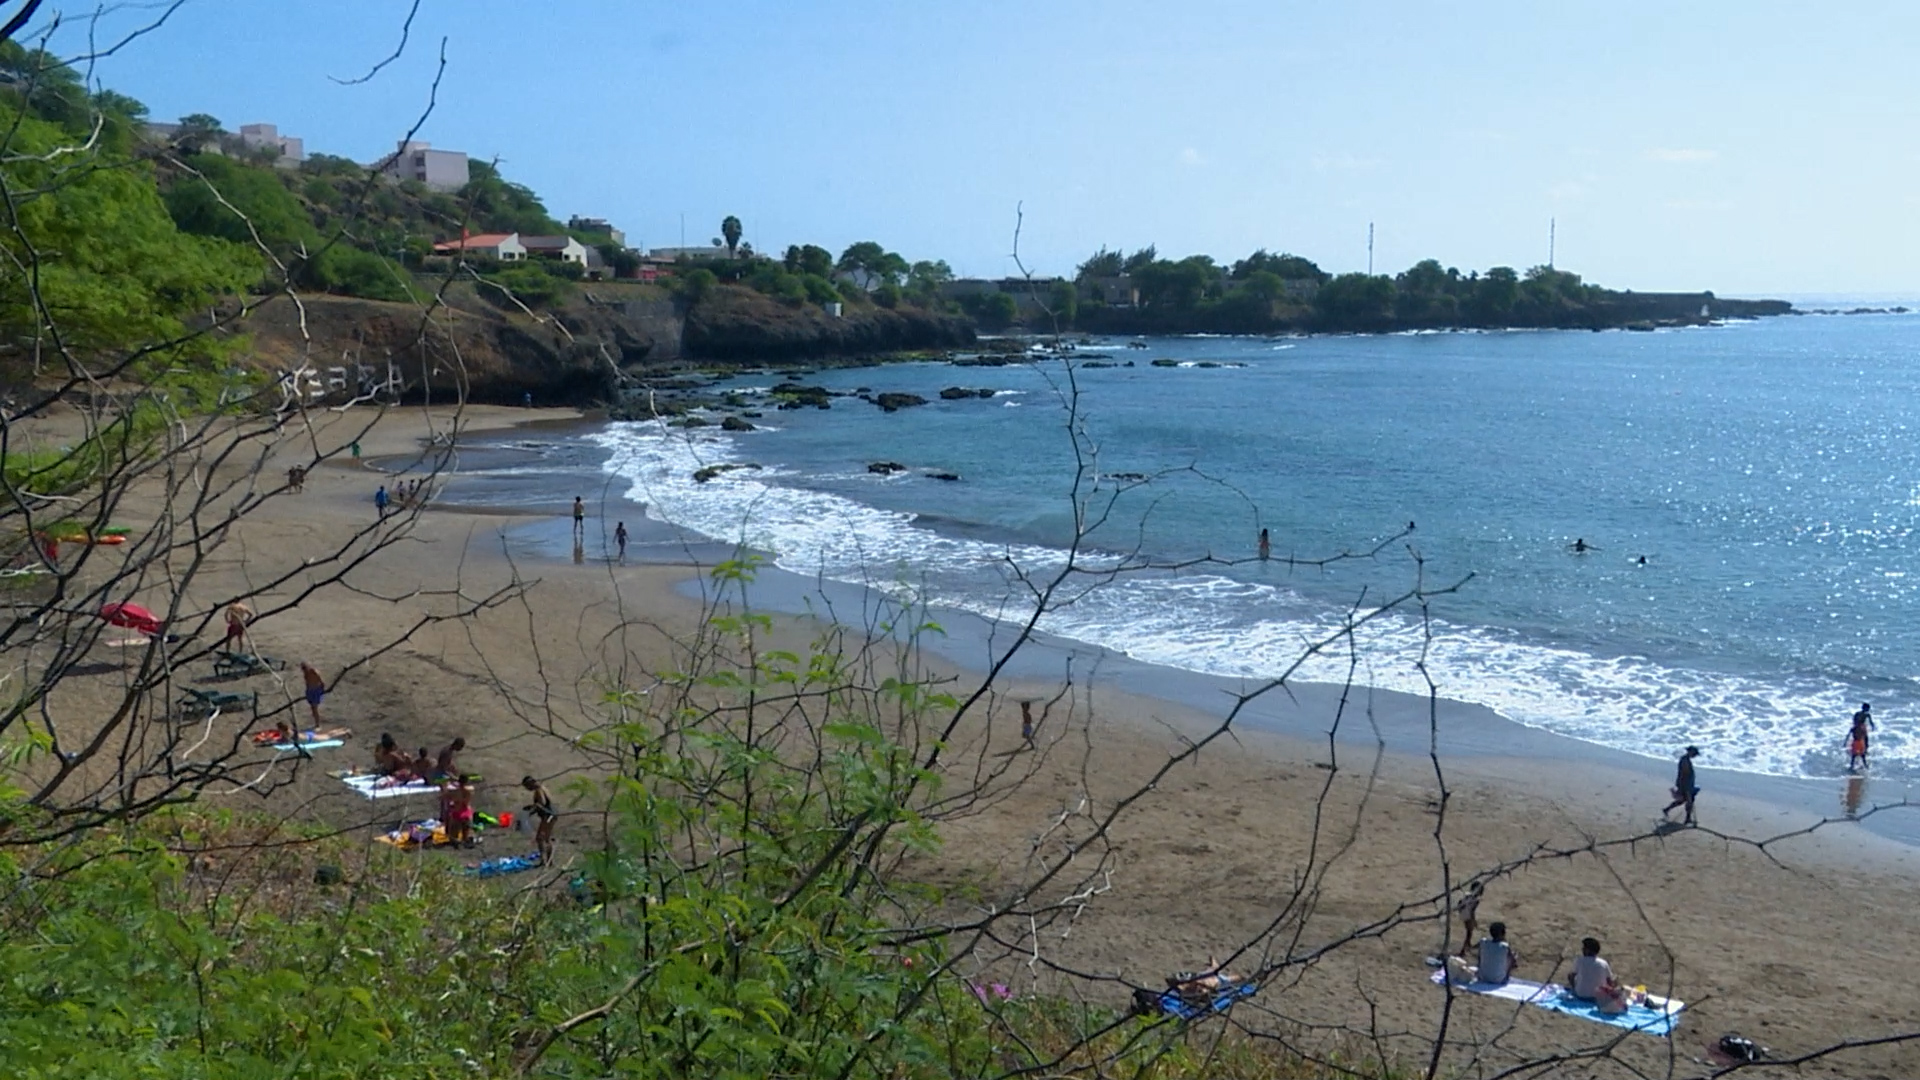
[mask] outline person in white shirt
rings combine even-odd
[[[1518,955],[1505,939],[1506,929],[1504,922],[1494,922],[1488,926],[1488,936],[1480,941],[1478,948],[1478,964],[1475,970],[1476,981],[1494,984],[1504,984],[1509,981],[1514,967],[1519,961]]]
[[[1597,1001],[1603,989],[1615,982],[1614,974],[1608,962],[1599,956],[1601,944],[1596,938],[1588,937],[1582,941],[1582,955],[1574,961],[1570,981],[1571,996],[1584,1001]]]

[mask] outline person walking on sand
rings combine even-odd
[[[1869,732],[1875,727],[1870,710],[1870,703],[1862,703],[1860,710],[1854,714],[1848,739],[1849,757],[1849,772],[1853,772],[1866,765],[1870,739]]]
[[[1261,528],[1258,539],[1258,557],[1263,561],[1269,560],[1271,549],[1270,535],[1268,528]]]
[[[623,522],[618,522],[614,535],[617,546],[619,560],[624,564],[628,539],[628,532]]]
[[[309,706],[313,725],[317,730],[321,725],[320,706],[326,691],[325,681],[322,675],[310,662],[302,661],[300,666],[305,688],[305,700]]]
[[[544,786],[531,775],[525,775],[520,783],[530,794],[531,801],[524,808],[536,821],[535,840],[536,852],[542,866],[550,865],[552,860],[554,827],[557,816],[551,795]]]
[[[235,600],[225,608],[226,633],[220,647],[228,650],[234,642],[240,642],[243,647],[246,628],[254,613],[243,601]]]
[[[1467,887],[1465,894],[1456,906],[1456,911],[1462,923],[1462,935],[1459,956],[1464,960],[1473,944],[1475,931],[1477,927],[1477,910],[1483,894],[1484,884],[1479,881],[1473,881]]]
[[[384,484],[378,487],[373,500],[380,518],[384,519],[391,501],[389,494]]]
[[[1684,823],[1689,826],[1696,826],[1695,811],[1695,801],[1700,790],[1695,781],[1695,771],[1693,760],[1700,752],[1696,746],[1688,746],[1679,759],[1674,786],[1672,790],[1673,800],[1663,811],[1663,817],[1670,818],[1671,810],[1685,806]]]
[[[1030,750],[1037,749],[1035,738],[1036,737],[1035,722],[1031,712],[1031,701],[1022,700],[1020,704],[1022,716],[1022,725],[1021,732],[1024,748]]]
[[[573,529],[577,536],[584,536],[584,528],[585,508],[582,496],[576,496],[572,508]]]

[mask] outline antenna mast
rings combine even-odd
[[[1548,269],[1553,269],[1555,265],[1556,228],[1557,224],[1556,219],[1550,217],[1549,252]]]
[[[1369,221],[1368,240],[1367,246],[1368,256],[1367,272],[1370,277],[1373,273],[1374,231],[1374,224]]]

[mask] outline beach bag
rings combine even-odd
[[[1737,1062],[1758,1062],[1765,1058],[1765,1050],[1751,1040],[1735,1034],[1730,1033],[1722,1036],[1717,1045],[1717,1049],[1724,1055]]]
[[[1446,969],[1449,982],[1453,985],[1466,985],[1475,981],[1475,971],[1465,960],[1457,956],[1447,956],[1446,961]]]
[[[1616,1016],[1624,1014],[1630,1009],[1630,996],[1625,988],[1616,984],[1610,983],[1600,988],[1595,999],[1596,1011],[1603,1015]]]

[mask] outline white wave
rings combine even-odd
[[[1666,666],[1640,656],[1607,657],[1520,641],[1501,631],[1433,622],[1430,642],[1416,618],[1387,612],[1355,634],[1361,660],[1358,680],[1382,689],[1425,694],[1421,655],[1444,697],[1485,705],[1519,723],[1648,757],[1669,758],[1687,742],[1706,747],[1712,765],[1786,777],[1837,773],[1845,704],[1856,696],[1850,687],[1823,677],[1775,680]],[[604,468],[632,482],[627,496],[648,505],[648,514],[716,538],[773,552],[774,565],[789,571],[913,594],[934,603],[992,617],[1023,615],[1011,573],[1045,574],[1062,566],[1063,552],[1035,545],[998,545],[950,537],[916,524],[916,515],[871,507],[834,494],[780,484],[782,470],[730,471],[699,485],[690,478],[700,467],[744,460],[735,441],[716,432],[669,430],[657,423],[618,424],[588,437],[611,452]],[[1214,574],[1130,575],[1075,596],[1040,622],[1047,632],[1112,649],[1143,661],[1229,677],[1270,678],[1293,664],[1308,644],[1338,633],[1345,610],[1316,607],[1292,592]],[[1876,761],[1920,767],[1920,740],[1883,728],[1875,747]],[[1306,661],[1294,677],[1306,681],[1340,681],[1347,676],[1345,648]]]

